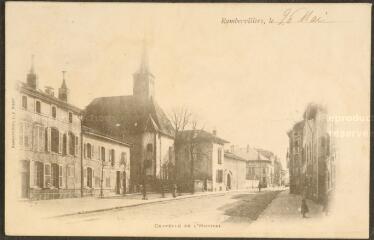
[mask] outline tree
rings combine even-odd
[[[199,122],[197,119],[187,107],[180,107],[178,108],[174,108],[170,115],[170,119],[172,124],[174,128],[174,136],[175,142],[174,140],[175,161],[175,169],[176,171],[174,175],[177,176],[178,174],[177,170],[178,168],[178,153],[180,149],[182,143],[187,144],[191,163],[190,165],[191,187],[191,193],[194,193],[194,164],[196,159],[199,154],[198,154],[196,146],[197,146],[196,139],[203,128],[203,127],[199,128]],[[191,130],[186,134],[180,134],[186,130]]]

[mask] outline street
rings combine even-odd
[[[228,192],[216,195],[199,196],[191,198],[169,201],[111,210],[93,213],[81,214],[59,217],[49,220],[53,225],[57,224],[62,228],[68,227],[73,228],[79,233],[90,234],[87,230],[95,228],[102,229],[105,227],[105,233],[109,230],[119,234],[129,234],[139,232],[139,226],[144,226],[145,229],[156,229],[165,231],[165,229],[176,228],[178,232],[188,231],[191,228],[199,228],[199,233],[202,230],[210,231],[214,228],[221,228],[225,225],[229,225],[246,226],[257,219],[257,218],[273,199],[278,195],[280,191],[265,191],[259,192]]]

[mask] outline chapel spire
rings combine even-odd
[[[37,89],[38,85],[38,81],[37,76],[35,72],[34,65],[34,55],[31,55],[31,65],[29,73],[27,75],[27,85],[32,88],[35,89]]]

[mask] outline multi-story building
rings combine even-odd
[[[177,182],[182,191],[190,190],[191,191],[221,191],[226,190],[226,187],[224,177],[224,144],[229,142],[216,136],[216,130],[212,133],[202,130],[187,130],[180,132],[180,133],[177,139],[179,145],[177,153],[178,161],[176,169]]]
[[[250,181],[250,187],[254,188],[258,187],[259,183],[262,187],[268,187],[273,184],[274,168],[272,160],[267,157],[263,155],[262,151],[257,150],[259,149],[252,148],[248,146],[245,148],[237,148],[233,149],[233,153],[238,156],[246,160],[247,161],[246,166],[246,179]]]
[[[95,130],[82,126],[83,146],[83,184],[85,195],[92,195],[101,196],[113,194],[124,194],[129,192],[130,168],[130,149],[131,145],[120,139],[105,135]]]
[[[160,190],[160,183],[164,180],[168,181],[172,179],[175,165],[174,160],[174,130],[169,120],[164,112],[155,100],[155,86],[154,76],[149,69],[147,56],[144,48],[142,60],[139,70],[134,74],[133,95],[125,96],[120,96],[102,97],[94,99],[86,108],[83,120],[83,125],[108,135],[113,135],[117,137],[133,144],[132,151],[130,158],[131,180],[130,184],[132,191],[137,191],[140,185],[144,185],[152,190]]]
[[[335,183],[335,149],[334,142],[329,133],[332,131],[333,124],[327,121],[327,111],[323,106],[316,104],[309,104],[304,112],[302,121],[294,125],[293,129],[288,133],[290,143],[289,148],[289,165],[290,187],[291,193],[300,193],[311,199],[318,201],[323,201],[328,194],[334,189]]]
[[[81,187],[80,172],[80,167],[81,113],[80,109],[70,104],[68,100],[69,95],[69,91],[67,87],[65,77],[63,77],[62,84],[58,91],[58,95],[56,98],[53,88],[47,86],[44,92],[38,88],[38,78],[32,66],[30,71],[27,75],[27,79],[26,83],[20,82],[16,92],[18,96],[15,98],[16,120],[18,140],[16,145],[21,171],[21,185],[19,194],[20,198],[42,199],[58,198],[79,196]]]
[[[304,179],[305,178],[301,177],[305,175],[305,164],[302,158],[303,135],[304,127],[304,121],[300,121],[294,125],[292,129],[287,133],[289,138],[289,150],[288,154],[289,162],[289,166],[290,188],[290,193],[301,193]]]

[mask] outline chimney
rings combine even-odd
[[[214,136],[218,135],[217,134],[217,132],[215,128],[212,133],[213,133]]]
[[[247,144],[247,154],[249,152],[250,148],[249,144]]]
[[[50,87],[51,86],[46,86],[45,89],[45,93],[49,95],[54,97],[54,88]]]

